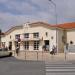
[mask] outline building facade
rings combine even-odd
[[[8,49],[11,50],[15,50],[17,47],[18,46],[21,52],[22,51],[26,50],[31,51],[51,51],[53,46],[55,46],[57,50],[57,52],[64,52],[64,42],[63,37],[65,37],[65,33],[63,29],[59,27],[53,26],[46,23],[41,22],[38,22],[34,23],[28,23],[18,26],[13,27],[6,32],[5,31],[5,35],[3,35],[1,40],[2,42],[2,46],[10,48]]]

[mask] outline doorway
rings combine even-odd
[[[12,42],[10,40],[9,45],[9,50],[12,50]]]
[[[45,48],[46,51],[49,51],[49,40],[44,40]]]

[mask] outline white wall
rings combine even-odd
[[[62,29],[58,29],[57,32],[57,42],[58,48],[58,52],[63,52],[64,50],[64,43],[62,41],[62,37],[64,34],[64,33]]]
[[[41,40],[43,36],[43,40],[49,40],[50,42],[50,50],[51,50],[53,45],[56,45],[56,30],[51,29],[39,26],[37,27],[31,27],[24,30],[25,33],[30,33],[30,38],[32,39],[33,38],[33,34],[31,33],[39,32],[39,37]],[[39,48],[41,48],[38,50],[42,51],[42,48],[43,44],[40,44]],[[32,51],[33,50],[33,46],[30,46],[30,50]],[[48,36],[46,36],[46,32],[48,32]],[[53,35],[53,41],[51,38]],[[40,43],[42,43],[41,41]]]
[[[73,45],[75,45],[75,29],[73,30],[68,30],[67,33],[67,43],[71,44],[70,43],[70,41],[73,41]]]
[[[9,41],[12,41],[12,45],[13,43],[14,45],[15,37],[15,35],[18,34],[22,34],[23,33],[22,29],[19,29],[15,30],[10,33],[4,37],[2,37],[2,42],[6,42],[5,46],[6,44],[7,48],[9,45]],[[15,50],[15,46],[13,45],[13,46],[12,49]],[[11,40],[10,38],[11,35]]]
[[[39,32],[39,36],[40,40],[42,40],[42,36],[43,38],[43,40],[49,40],[50,42],[50,51],[53,45],[56,45],[56,30],[51,29],[40,26],[35,26],[37,27],[31,27],[23,29],[17,29],[13,31],[7,35],[6,34],[5,39],[3,36],[2,41],[2,42],[6,42],[6,46],[9,46],[8,42],[9,44],[9,41],[13,41],[13,43],[14,45],[15,35],[18,34],[31,33],[32,33]],[[41,41],[40,44],[39,48],[41,48],[38,50],[42,51],[43,42]],[[34,50],[33,49],[33,44],[31,44],[29,48],[30,48],[30,51]],[[31,35],[30,38],[34,38],[32,36],[32,34],[29,34]],[[15,47],[13,44],[13,49],[14,51]],[[48,34],[48,36],[46,36],[46,31]],[[50,38],[53,36],[53,39]],[[11,35],[11,40],[10,38]]]
[[[28,30],[31,30],[29,31],[33,33],[35,30],[35,32],[39,32],[40,34],[40,36],[41,40],[43,36],[43,40],[49,40],[50,42],[50,50],[51,50],[53,45],[57,46],[56,45],[56,30],[52,29],[50,29],[42,27],[35,27]],[[41,49],[43,44],[40,44],[41,48],[40,46],[40,50],[43,50]],[[48,32],[48,36],[46,36],[46,32]],[[53,39],[50,38],[53,36]]]

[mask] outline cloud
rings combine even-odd
[[[67,11],[66,15],[68,16],[66,17],[72,17],[70,18],[75,17],[75,0],[70,0],[72,1],[69,0],[68,3],[67,7],[68,5],[68,9],[65,11]]]
[[[15,27],[15,25],[19,25],[25,23],[29,21],[30,22],[41,21],[48,22],[49,20],[49,15],[46,14],[48,13],[45,13],[41,12],[37,13],[37,18],[36,15],[12,15],[14,14],[0,12],[0,21],[1,27],[3,30],[4,31],[5,31],[9,28],[14,25]],[[51,21],[52,21],[52,20],[51,19]]]
[[[0,28],[4,29],[2,30],[5,31],[9,28],[14,25],[17,25],[22,24],[28,21],[32,22],[35,21],[42,21],[47,22],[53,24],[55,24],[56,23],[55,8],[53,4],[47,0],[0,0]],[[74,14],[75,10],[75,0],[53,0],[53,1],[56,5],[57,15],[58,23],[70,22],[74,22],[75,20],[75,12]]]
[[[0,0],[0,3],[5,3],[9,0]]]
[[[18,0],[7,0],[5,4],[5,2],[3,2],[3,7],[4,5],[5,9],[8,9],[5,11],[10,12],[13,14],[13,13],[16,14],[14,13],[20,14],[24,14],[31,13],[37,9],[32,5],[29,3],[25,1],[22,2]],[[1,2],[0,1],[0,3],[1,3]],[[2,9],[3,11],[3,8]]]

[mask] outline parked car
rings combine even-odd
[[[8,57],[12,56],[12,52],[8,52],[6,48],[0,48],[0,58],[7,57]]]
[[[0,51],[2,51],[2,48],[0,48]]]

